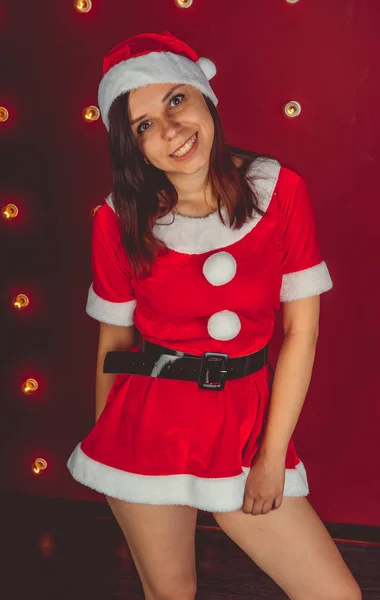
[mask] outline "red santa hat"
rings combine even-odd
[[[203,94],[211,99],[216,106],[219,102],[208,81],[216,74],[215,64],[207,58],[199,57],[192,48],[168,31],[164,31],[160,34],[152,33],[143,33],[130,38],[120,43],[109,51],[103,59],[103,76],[98,89],[98,104],[104,124],[109,129],[108,113],[113,101],[119,96],[127,91],[152,84],[167,83],[184,83],[198,88]]]

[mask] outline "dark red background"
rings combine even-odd
[[[333,290],[323,295],[319,344],[311,385],[295,434],[298,451],[307,468],[311,492],[309,499],[324,520],[380,526],[379,451],[379,216],[378,172],[379,168],[379,33],[380,4],[375,0],[322,0],[291,5],[282,0],[268,2],[195,0],[190,10],[176,8],[172,0],[94,0],[91,13],[79,15],[70,2],[0,2],[2,83],[0,101],[11,113],[8,121],[0,125],[2,148],[0,206],[13,201],[21,208],[18,220],[1,223],[2,265],[9,270],[2,278],[1,311],[4,318],[2,396],[1,441],[2,471],[1,490],[15,493],[95,500],[104,498],[72,480],[65,464],[69,454],[94,424],[94,377],[98,325],[84,314],[87,289],[91,282],[90,263],[91,208],[101,203],[110,190],[107,134],[102,122],[84,123],[81,109],[97,102],[97,89],[101,76],[103,55],[122,39],[143,31],[171,31],[217,64],[218,73],[212,81],[228,142],[272,155],[307,178],[313,199],[321,247],[335,284]],[[31,307],[18,313],[10,307],[13,295],[24,292],[31,297]],[[38,378],[41,387],[33,396],[24,396],[19,389],[26,376]],[[290,120],[283,115],[284,104],[295,99],[303,105],[300,117]],[[48,469],[39,476],[32,474],[31,463],[40,456],[48,460]],[[271,352],[278,350],[280,328]]]

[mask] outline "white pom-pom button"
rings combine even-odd
[[[227,341],[236,337],[240,331],[241,327],[241,323],[237,314],[231,311],[225,310],[213,314],[208,320],[207,329],[210,336],[214,339],[221,341]]]
[[[230,253],[222,251],[211,255],[205,262],[203,266],[203,273],[208,282],[214,286],[221,286],[231,281],[234,277],[236,273],[237,267],[235,259]]]

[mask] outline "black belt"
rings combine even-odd
[[[184,353],[143,340],[143,352],[111,351],[106,354],[103,367],[103,373],[123,373],[136,374],[164,378],[198,382],[198,388],[209,390],[223,390],[226,380],[232,380],[249,375],[259,370],[266,364],[268,357],[268,345],[253,354],[236,358],[231,358],[226,354],[221,353],[207,352],[200,356]]]

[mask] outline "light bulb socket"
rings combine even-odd
[[[180,8],[188,8],[193,4],[193,0],[174,0],[175,5]]]
[[[90,0],[74,0],[73,4],[76,11],[82,13],[88,13],[92,8],[92,1]]]
[[[301,112],[301,106],[299,102],[295,101],[290,101],[285,105],[284,110],[284,114],[289,118],[294,118],[299,116]]]

